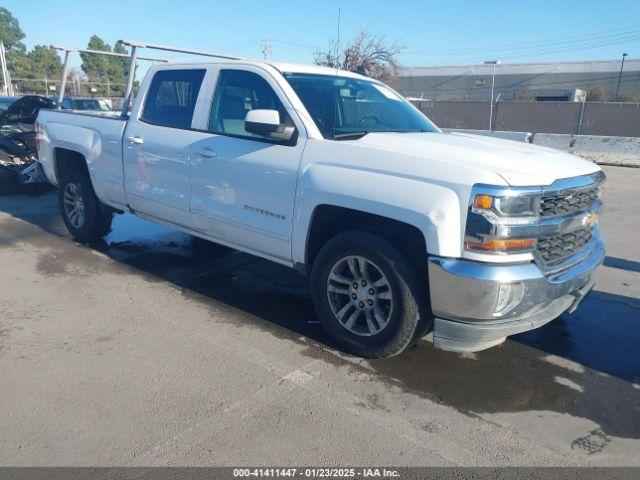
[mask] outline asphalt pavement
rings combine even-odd
[[[322,331],[310,303],[306,278],[286,268],[125,215],[117,217],[107,241],[90,247],[73,243],[61,222],[54,191],[0,197],[0,465],[27,466],[138,465],[387,465],[391,466],[640,465],[640,212],[638,208],[640,169],[604,167],[609,179],[604,188],[605,211],[600,221],[608,251],[595,288],[575,313],[565,315],[538,330],[510,338],[504,345],[471,355],[437,351],[427,338],[401,356],[386,360],[367,361],[340,353]]]

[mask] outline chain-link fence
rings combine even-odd
[[[594,102],[496,102],[491,129],[489,125],[491,101],[423,101],[415,100],[414,104],[441,128],[474,129],[528,132],[640,137],[640,103]]]
[[[125,85],[106,81],[91,81],[81,78],[69,76],[67,80],[66,87],[66,96],[71,97],[96,98],[105,100],[116,111],[122,107]],[[60,80],[59,78],[12,78],[13,89],[16,95],[26,95],[31,94],[42,95],[49,97],[54,97],[58,95]]]

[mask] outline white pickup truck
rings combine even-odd
[[[435,347],[453,351],[478,351],[503,342],[507,336],[540,327],[566,311],[572,311],[594,285],[593,271],[602,263],[605,253],[597,222],[603,173],[597,165],[565,153],[528,144],[471,135],[442,133],[429,119],[388,86],[353,73],[321,67],[234,60],[198,64],[166,64],[150,68],[128,117],[49,110],[41,111],[37,121],[39,158],[48,179],[58,187],[61,213],[70,232],[80,243],[95,240],[109,232],[113,215],[127,211],[149,220],[292,267],[309,275],[313,299],[321,324],[344,349],[366,358],[398,355],[432,330]]]

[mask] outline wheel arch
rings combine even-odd
[[[318,253],[324,244],[330,239],[337,234],[355,230],[360,230],[378,235],[394,244],[411,256],[412,260],[426,265],[426,259],[428,250],[426,237],[419,227],[413,224],[393,218],[380,215],[364,210],[358,210],[334,204],[319,204],[313,209],[305,242],[304,253],[304,270],[309,272]]]
[[[54,147],[53,152],[53,163],[57,181],[59,183],[63,175],[69,170],[73,170],[81,172],[89,176],[89,171],[85,154],[73,149],[61,147]]]

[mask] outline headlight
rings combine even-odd
[[[531,252],[535,246],[538,234],[539,224],[540,192],[535,190],[520,191],[508,188],[485,186],[475,186],[472,194],[467,219],[465,234],[465,250],[491,254],[506,254]]]
[[[473,201],[473,210],[480,211],[492,212],[501,217],[534,217],[538,215],[540,200],[540,196],[521,195],[523,196],[495,196],[484,194],[476,194]]]

